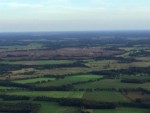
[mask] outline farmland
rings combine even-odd
[[[66,91],[68,92],[63,91],[59,92],[61,91],[25,91],[17,92],[19,91],[15,92],[9,92],[8,95],[17,95],[24,96],[37,97],[41,96],[42,98],[42,96],[56,98],[82,98],[83,94],[83,92],[76,92],[68,91],[70,92]]]
[[[144,88],[148,89],[150,84],[150,83],[138,84],[134,84],[130,83],[126,84],[128,83],[121,83],[120,80],[116,79],[105,79],[105,80],[93,82],[94,83],[87,83],[83,85],[77,85],[76,88],[118,88],[116,89],[123,88],[141,88],[139,87]]]
[[[34,79],[30,79],[20,80],[16,80],[12,82],[27,84],[28,83],[33,83],[45,81],[52,81],[56,79],[54,78],[35,78]]]
[[[130,108],[117,108],[119,109],[111,110],[95,110],[94,113],[141,113],[148,112],[148,110],[144,109]]]
[[[102,91],[100,92],[86,92],[83,97],[84,98],[90,100],[92,100],[104,102],[129,102],[129,100],[122,95],[122,94],[118,92],[108,91]]]
[[[67,84],[72,84],[73,83],[87,81],[91,80],[95,80],[99,78],[102,78],[102,76],[94,75],[75,75],[77,76],[66,77],[63,79],[61,79],[49,82],[45,83],[42,83],[36,86],[59,86]]]
[[[44,102],[37,102],[35,103],[40,103],[42,105],[40,111],[39,109],[38,113],[44,113],[42,112],[47,113],[51,112],[54,113],[71,113],[69,112],[74,113],[78,112],[78,108],[68,107],[64,107],[60,106],[56,103]]]
[[[113,33],[98,32],[82,33],[46,33],[46,36],[43,32],[38,38],[31,33],[17,35],[11,34],[0,35],[0,107],[0,113],[10,113],[12,110],[16,113],[23,113],[24,110],[28,113],[32,112],[37,113],[149,113],[150,109],[150,45],[150,33],[139,33],[138,37],[136,33],[131,33],[127,34],[123,32],[121,33],[117,32]],[[17,107],[11,107],[13,106],[19,106]]]

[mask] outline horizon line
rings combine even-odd
[[[51,31],[53,30],[49,31],[51,30],[45,30],[37,31],[39,30],[35,31],[0,31],[0,33],[51,33],[66,32],[134,32],[138,31],[136,32],[140,31],[144,32],[142,31],[150,31],[150,29],[117,29],[115,30],[57,30]]]

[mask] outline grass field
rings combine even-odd
[[[38,104],[42,105],[41,106],[38,112],[36,113],[78,113],[79,112],[79,108],[73,107],[61,106],[57,103],[53,102],[41,101],[32,101],[32,103]],[[0,102],[7,103],[17,103],[28,102],[26,101],[0,101]],[[9,112],[5,112],[4,113],[8,113]],[[3,112],[0,112],[1,113],[3,113]]]
[[[40,84],[36,86],[42,87],[49,86],[58,86],[62,85],[71,84],[77,82],[85,81],[99,79],[97,78],[101,78],[104,76],[98,75],[89,74],[87,75],[79,75],[66,77],[63,79],[61,79],[49,82]]]
[[[94,110],[94,113],[148,113],[149,110],[147,109],[133,108],[116,108],[118,109],[110,110],[112,109],[108,110],[109,109],[103,110]]]
[[[69,107],[60,106],[56,103],[44,102],[35,102],[41,104],[41,109],[37,112],[40,113],[77,113],[78,109],[79,108]]]
[[[12,95],[16,95],[27,96],[34,97],[43,96],[47,97],[60,98],[82,98],[84,93],[85,92],[81,92],[67,91],[22,91],[18,92],[19,91],[15,92],[9,92],[5,94]]]
[[[93,100],[103,102],[129,102],[129,100],[124,96],[120,93],[119,92],[109,91],[102,91],[100,92],[85,92],[83,98],[87,99],[88,100]]]
[[[0,89],[11,89],[13,87],[10,87],[0,86]]]
[[[0,86],[0,89],[20,89],[16,87],[12,87]]]
[[[26,84],[27,83],[33,83],[38,82],[41,81],[39,82],[44,81],[50,81],[48,80],[52,81],[56,79],[54,78],[36,78],[32,79],[33,78],[29,79],[19,80],[14,80],[13,82]]]
[[[76,87],[77,89],[82,88],[137,88],[142,87],[140,88],[150,89],[150,83],[139,84],[129,83],[122,83],[121,84],[120,79],[104,79],[106,80],[97,81],[92,83],[88,83],[81,85],[77,85]]]
[[[59,109],[63,108],[56,103],[46,102],[42,101],[44,102],[35,102],[42,105],[41,106],[41,107],[39,111],[37,112],[40,113],[56,113]]]
[[[80,113],[79,108],[69,107],[64,107],[60,109],[56,112],[54,113]],[[51,113],[51,112],[50,111],[50,113]]]

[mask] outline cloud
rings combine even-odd
[[[41,4],[31,4],[27,3],[13,2],[0,2],[0,6],[3,7],[16,8],[39,8],[44,6]]]

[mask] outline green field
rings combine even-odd
[[[41,106],[41,107],[37,113],[56,113],[58,110],[63,108],[63,107],[58,105],[57,103],[51,102],[40,101],[36,101],[32,103],[40,104]],[[24,101],[3,101],[1,102],[8,103],[15,103],[26,102]],[[0,113],[4,113],[2,112],[0,112]],[[4,112],[7,113],[9,112]]]
[[[70,84],[77,82],[87,81],[89,80],[93,80],[104,77],[100,75],[87,74],[89,75],[82,75],[70,76],[66,77],[63,79],[61,79],[49,82],[40,84],[36,86],[42,87],[49,86],[58,86]]]
[[[32,103],[38,104],[42,105],[41,106],[38,112],[36,113],[78,113],[79,109],[80,108],[70,107],[64,106],[60,106],[59,104],[54,102],[40,101],[32,101]],[[8,103],[16,103],[27,102],[25,101],[3,101],[1,102]],[[9,113],[7,112],[0,112],[1,113]]]
[[[41,102],[35,102],[41,104],[41,107],[39,111],[37,112],[40,113],[56,113],[58,110],[59,109],[63,108],[56,103],[44,102],[45,101]]]
[[[129,83],[122,83],[121,84],[120,79],[105,79],[103,80],[90,83],[88,83],[81,85],[77,85],[76,87],[77,89],[84,88],[137,88],[142,87],[140,88],[150,89],[150,83],[139,84]]]
[[[16,95],[27,96],[34,97],[43,96],[47,97],[60,98],[82,98],[84,93],[85,92],[79,92],[75,91],[77,92],[71,91],[19,91],[21,92],[18,91],[16,92],[9,92],[5,94],[10,95]]]
[[[8,89],[20,89],[16,87],[12,87],[0,86],[0,90],[3,89],[1,90]]]
[[[44,81],[52,81],[56,79],[54,78],[35,78],[31,79],[33,78],[29,79],[19,80],[14,80],[13,82],[27,84],[28,83],[32,83]]]
[[[85,92],[83,98],[89,100],[93,100],[101,102],[129,102],[129,100],[120,93],[119,92],[109,91],[101,91],[99,92]]]
[[[112,110],[113,109],[108,110],[110,109],[102,110],[94,110],[94,113],[148,113],[148,109],[132,108],[119,108]]]
[[[35,102],[41,104],[41,107],[39,111],[37,112],[40,113],[77,113],[78,109],[79,108],[70,107],[66,107],[58,105],[57,103],[47,102],[41,101],[43,102]]]
[[[11,89],[13,87],[10,87],[0,86],[0,89]]]

